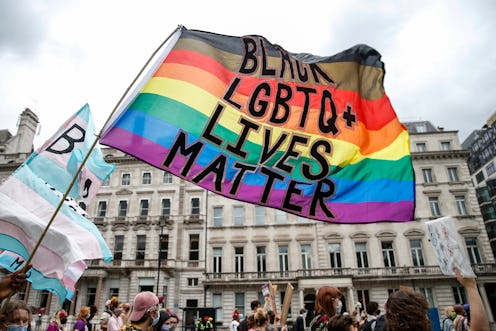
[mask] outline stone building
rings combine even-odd
[[[284,212],[224,198],[146,164],[117,150],[107,148],[103,151],[107,161],[117,165],[108,183],[101,187],[97,196],[86,209],[93,222],[97,225],[114,254],[114,261],[108,264],[98,260],[88,262],[89,267],[78,283],[73,303],[66,303],[66,308],[73,312],[83,305],[96,304],[102,311],[105,300],[117,294],[122,302],[131,302],[138,291],[151,290],[163,298],[163,306],[179,314],[183,326],[191,323],[193,317],[185,307],[217,307],[215,319],[219,326],[227,329],[235,306],[245,315],[250,309],[250,301],[261,298],[261,287],[265,284],[277,285],[276,300],[280,308],[289,283],[293,289],[289,321],[296,317],[300,308],[308,309],[307,322],[312,316],[316,290],[323,285],[332,285],[341,288],[345,310],[351,311],[359,301],[363,306],[373,299],[383,305],[389,294],[402,286],[408,286],[424,294],[435,312],[442,316],[445,305],[466,302],[465,292],[455,279],[442,274],[427,236],[425,222],[448,214],[455,218],[455,227],[478,275],[478,284],[493,327],[496,310],[496,266],[467,166],[468,151],[461,148],[457,132],[437,129],[429,122],[406,123],[411,135],[411,149],[416,178],[416,211],[414,221],[405,223],[335,224],[304,219]],[[36,307],[46,306],[48,311],[55,311],[59,302],[47,293],[23,292],[25,300]]]
[[[463,148],[469,150],[468,164],[469,170],[476,192],[482,215],[488,235],[490,244],[493,252],[496,256],[496,127],[495,123],[496,119],[496,111],[488,120],[482,129],[473,131],[462,144]]]

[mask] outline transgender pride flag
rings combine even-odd
[[[95,259],[112,260],[112,255],[109,248],[96,226],[83,216],[84,212],[73,198],[83,197],[87,199],[95,194],[102,181],[109,177],[115,166],[104,162],[100,149],[90,149],[96,139],[94,127],[89,108],[86,104],[82,109],[64,123],[61,129],[0,185],[0,250],[6,250],[0,257],[0,265],[12,271],[21,267],[22,263],[31,257],[32,268],[28,280],[33,283],[33,288],[49,290],[57,294],[61,302],[72,299],[75,284],[86,268],[84,260]],[[82,160],[91,151],[85,167],[77,182],[85,185],[78,185],[84,190],[75,189],[62,205],[34,255],[33,251],[47,226],[69,185],[74,177]]]
[[[366,45],[358,45],[333,56],[316,56],[306,53],[294,54],[258,35],[237,37],[181,28],[173,36],[161,57],[103,130],[101,143],[116,148],[211,191],[230,198],[279,209],[307,218],[336,223],[364,223],[384,221],[409,222],[414,216],[415,184],[407,129],[399,121],[383,87],[384,66],[377,51]]]

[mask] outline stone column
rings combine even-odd
[[[97,306],[100,311],[100,302],[102,287],[103,277],[101,276],[99,276],[98,279],[96,291],[95,304],[96,308]]]
[[[299,291],[299,302],[298,315],[299,313],[299,309],[304,308],[304,289],[300,288]],[[293,314],[296,314],[296,312],[293,312]]]
[[[495,322],[494,320],[494,317],[492,313],[491,308],[484,285],[485,284],[478,284],[479,292],[481,296],[488,319],[491,325],[492,324]]]

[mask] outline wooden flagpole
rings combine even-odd
[[[42,241],[47,233],[55,218],[69,194],[71,189],[96,145],[101,137],[103,130],[107,125],[114,114],[125,98],[128,94],[130,90],[141,76],[152,60],[159,51],[178,30],[185,27],[179,24],[178,26],[159,46],[152,54],[143,66],[121,97],[108,117],[105,123],[84,158],[77,170],[68,187],[56,208],[44,230],[35,245],[27,261],[21,270],[23,273],[27,271],[30,264]],[[11,293],[6,299],[0,310],[0,314],[3,313],[4,309],[10,298],[15,293]]]

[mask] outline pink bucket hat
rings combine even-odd
[[[153,293],[148,291],[144,291],[137,294],[134,300],[133,308],[130,317],[130,321],[137,321],[141,319],[147,310],[151,308],[159,303],[158,297]]]

